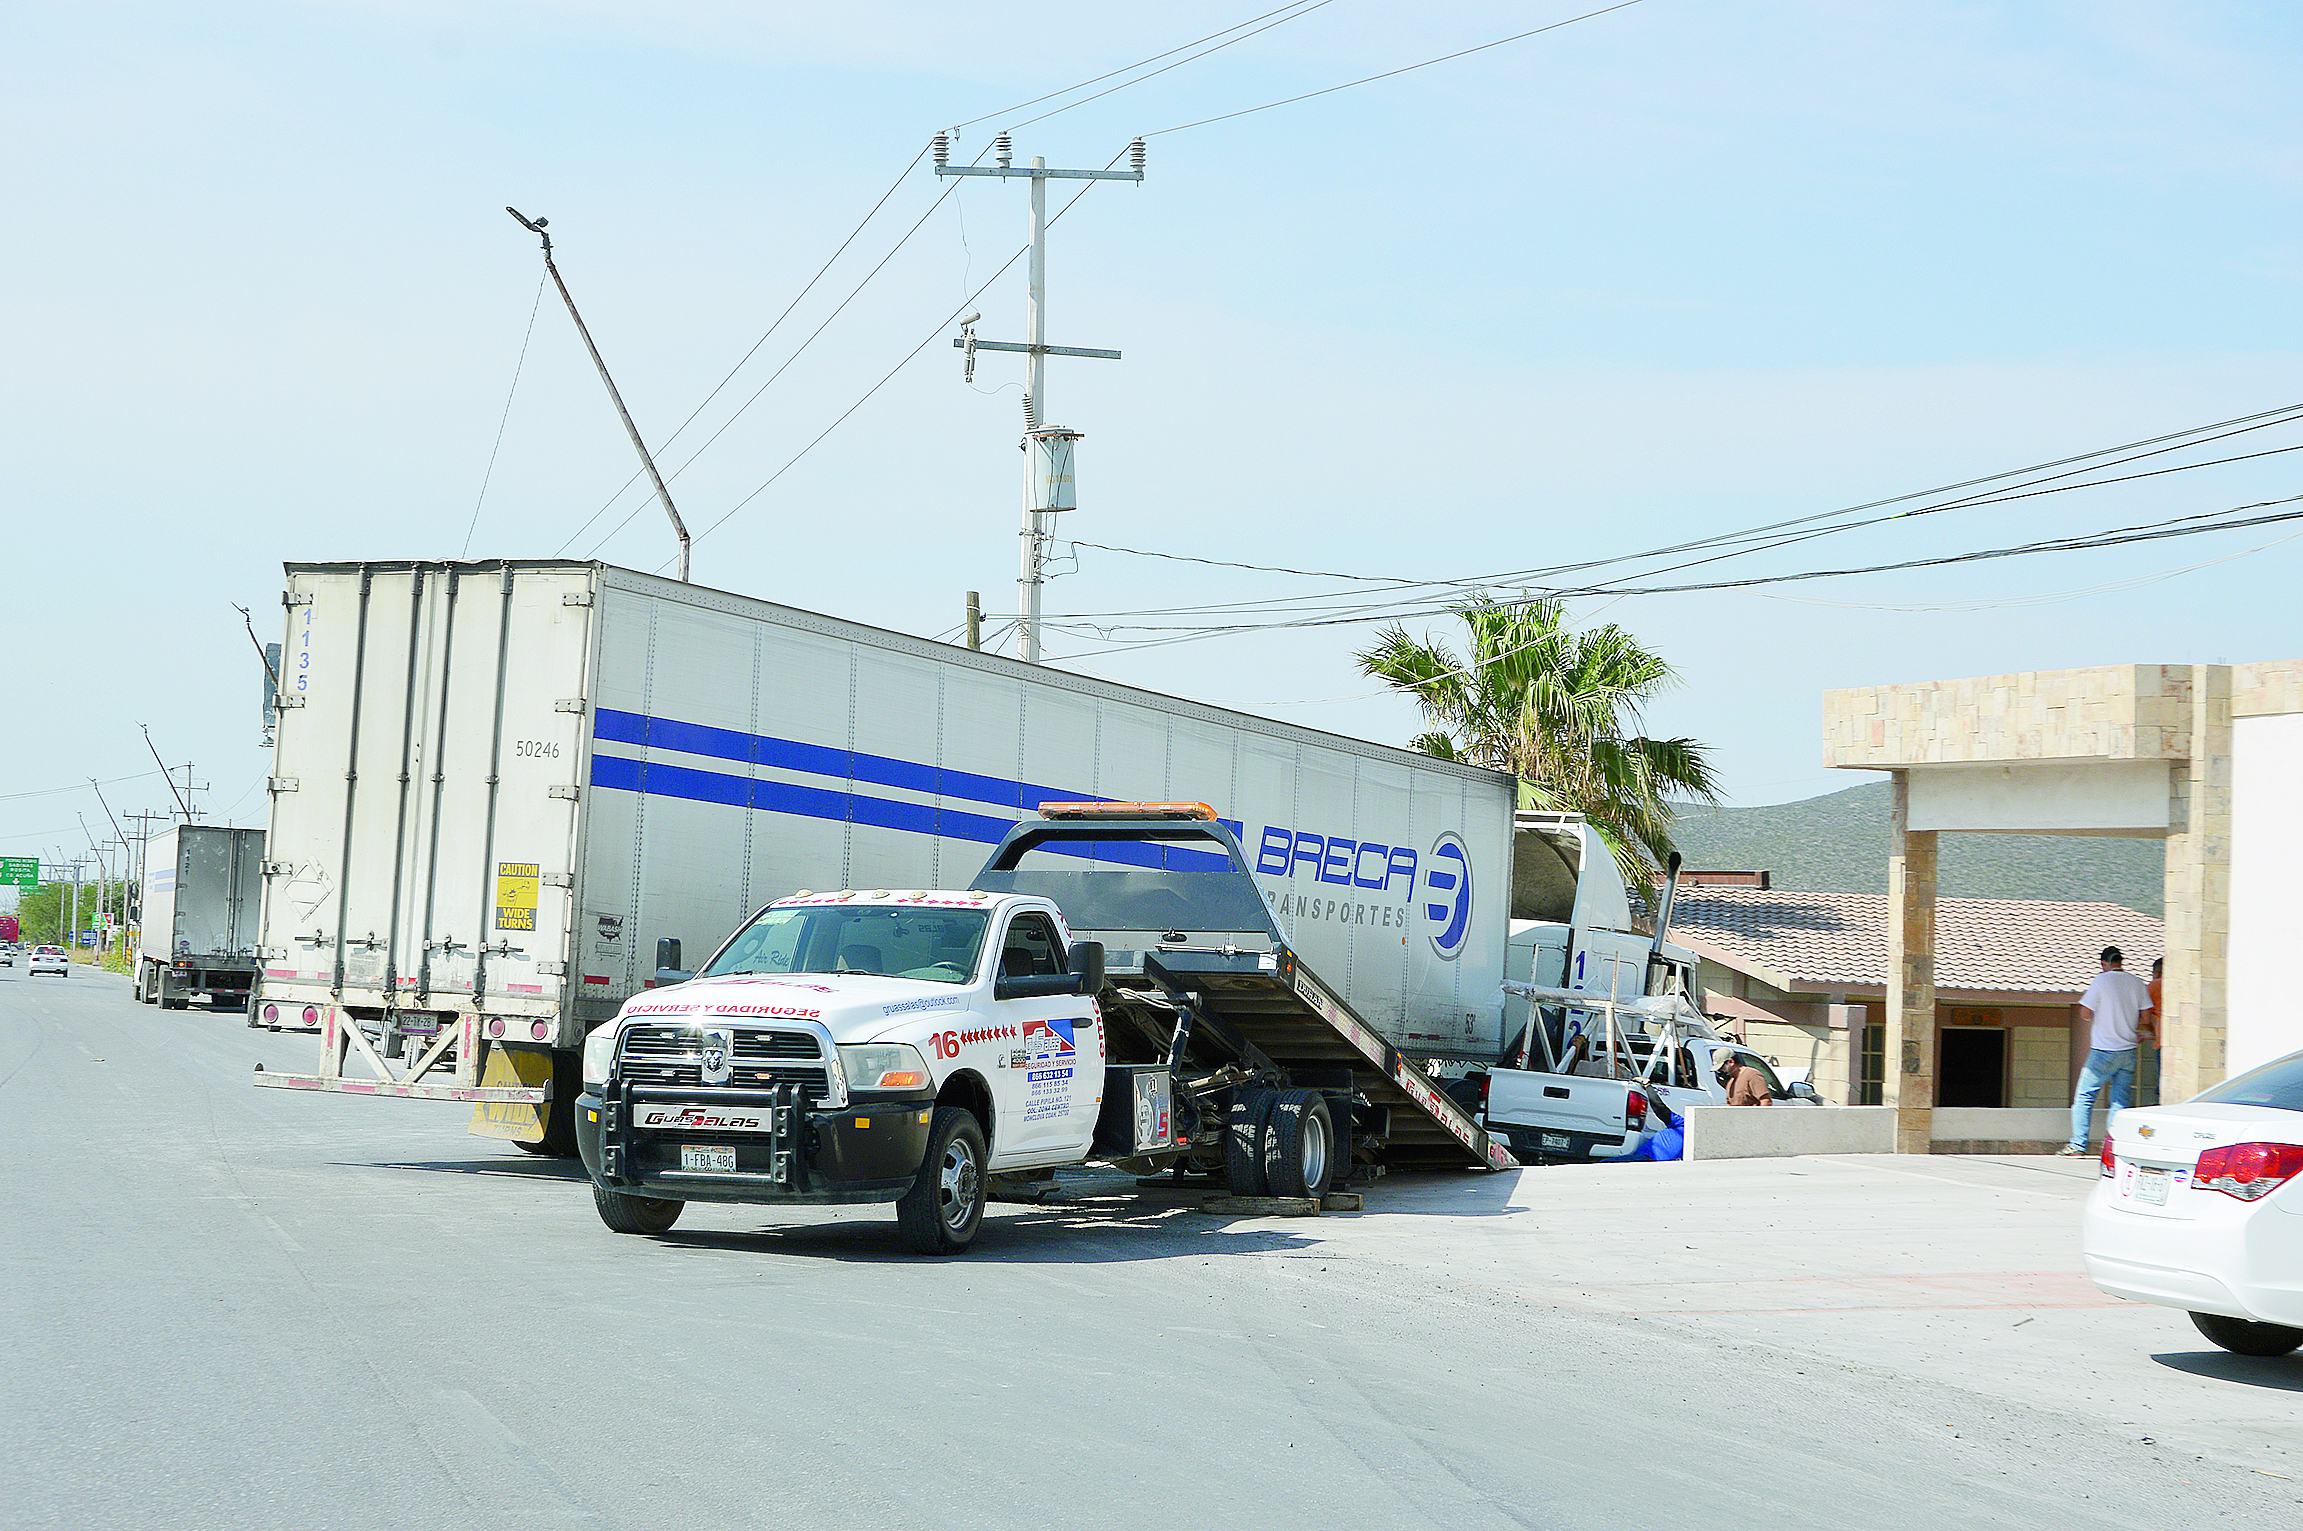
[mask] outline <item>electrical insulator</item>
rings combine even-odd
[[[1012,146],[1010,134],[1004,131],[995,138],[995,157],[1000,168],[1009,168],[1012,156]]]
[[[949,139],[947,133],[939,132],[933,138],[933,153],[935,166],[940,169],[948,164]]]
[[[1143,139],[1139,137],[1132,141],[1130,148],[1131,167],[1138,176],[1142,175],[1145,169],[1146,147]]]

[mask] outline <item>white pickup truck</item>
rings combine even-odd
[[[1202,805],[1049,804],[1006,836],[970,890],[803,893],[770,904],[734,934],[693,979],[635,996],[585,1039],[575,1130],[603,1222],[619,1233],[663,1233],[690,1199],[758,1203],[894,1203],[905,1242],[921,1253],[957,1253],[975,1238],[988,1198],[1052,1180],[1056,1167],[1107,1160],[1141,1176],[1166,1169],[1220,1176],[1235,1194],[1318,1199],[1357,1164],[1463,1164],[1508,1169],[1513,1158],[1286,946],[1236,837]]]
[[[1632,1153],[1665,1124],[1649,1108],[1650,1097],[1663,1103],[1675,1115],[1688,1106],[1727,1104],[1716,1076],[1723,1055],[1731,1054],[1760,1073],[1775,1101],[1788,1104],[1822,1104],[1804,1080],[1785,1084],[1763,1057],[1727,1038],[1718,1037],[1701,1018],[1667,1000],[1631,1001],[1620,1008],[1654,1030],[1617,1031],[1612,1051],[1603,1028],[1572,1072],[1495,1067],[1485,1075],[1482,1120],[1521,1159],[1616,1159]]]

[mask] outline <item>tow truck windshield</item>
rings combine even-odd
[[[732,939],[701,975],[861,973],[956,985],[971,981],[986,938],[990,915],[980,910],[938,910],[881,906],[823,906],[766,909]]]

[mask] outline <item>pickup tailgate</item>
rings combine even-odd
[[[1486,1121],[1491,1132],[1508,1131],[1515,1150],[1584,1155],[1597,1150],[1602,1157],[1626,1150],[1637,1141],[1628,1136],[1627,1102],[1631,1087],[1624,1081],[1496,1068],[1489,1074]]]

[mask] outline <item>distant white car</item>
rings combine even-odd
[[[2127,1109],[2113,1117],[2102,1155],[2102,1177],[2091,1195],[2083,1218],[2083,1251],[2087,1273],[2106,1293],[2186,1310],[2203,1335],[2228,1351],[2251,1356],[2281,1356],[2303,1347],[2303,1052],[2297,1052],[2228,1081],[2181,1105]]]
[[[69,957],[62,947],[51,945],[42,945],[35,949],[29,961],[27,976],[38,976],[43,973],[51,973],[57,976],[69,976]]]

